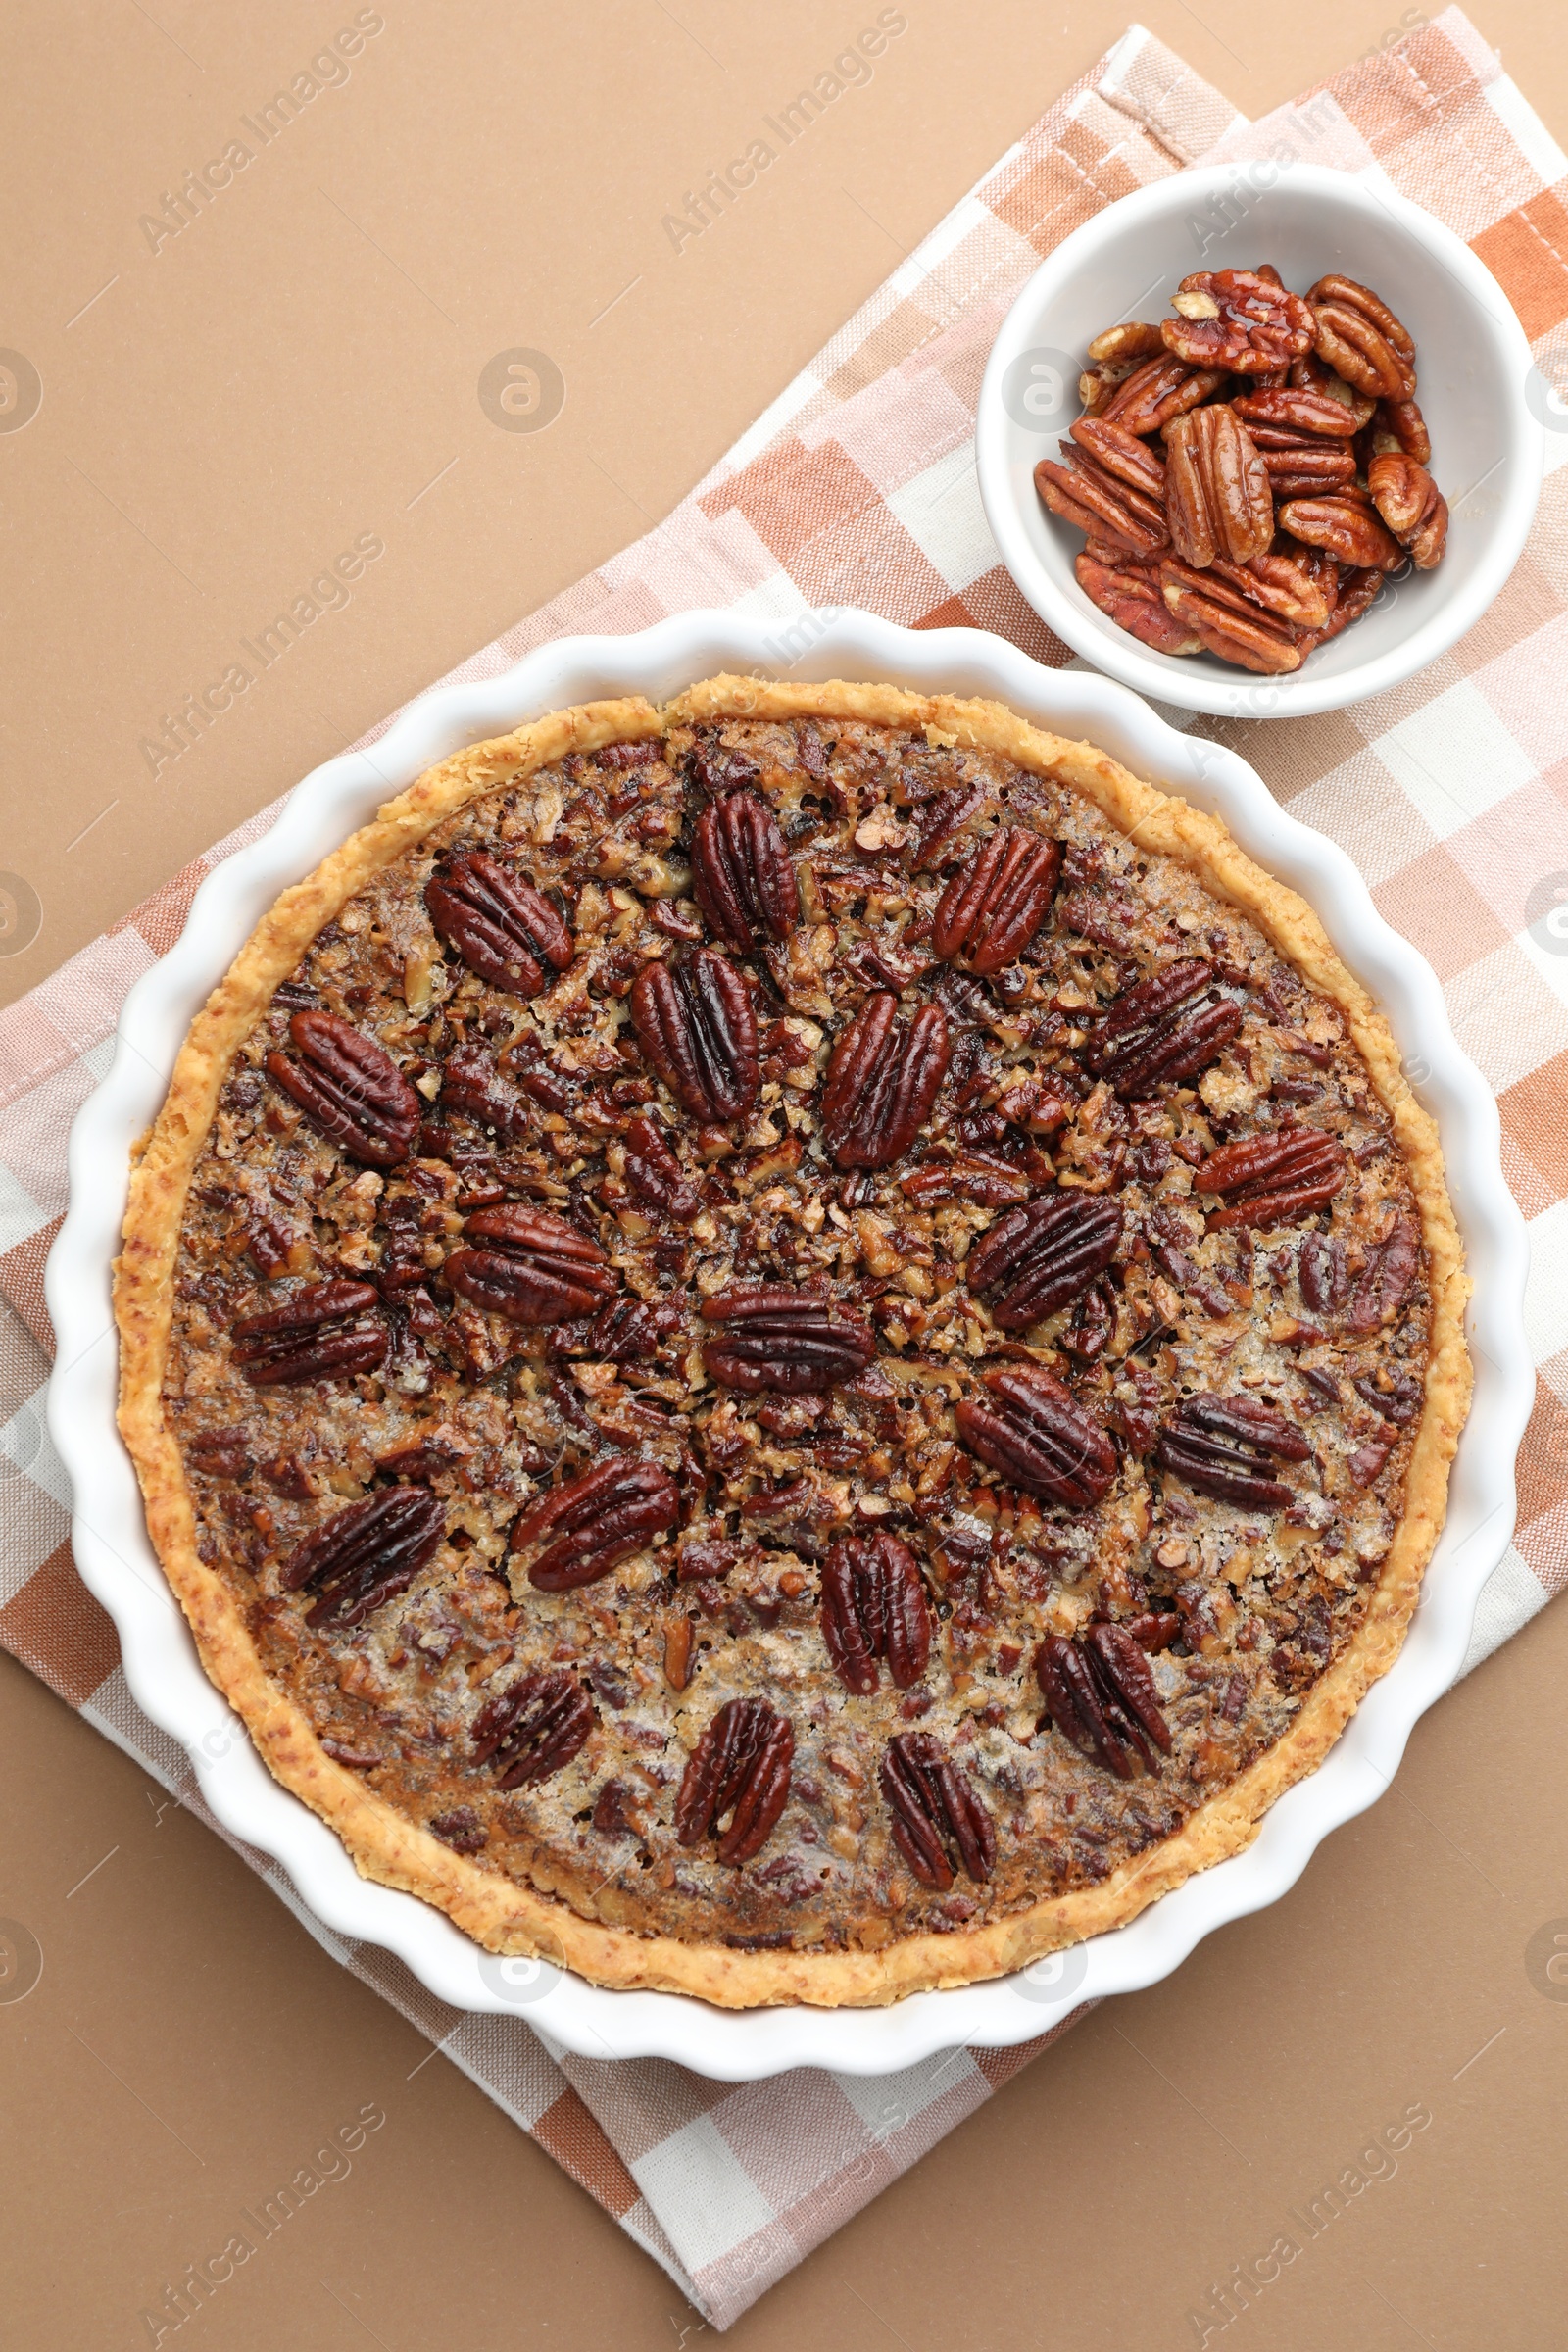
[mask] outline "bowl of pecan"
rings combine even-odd
[[[981,392],[976,431],[980,491],[1003,560],[1032,606],[1079,655],[1135,689],[1196,711],[1284,717],[1341,708],[1396,686],[1452,647],[1498,594],[1525,543],[1541,487],[1542,438],[1527,402],[1529,345],[1502,289],[1465,244],[1419,207],[1334,170],[1267,164],[1186,172],[1121,199],[1071,235],[1024,286],[996,340]]]

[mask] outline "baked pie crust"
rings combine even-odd
[[[116,1286],[124,1433],[153,1538],[205,1663],[274,1775],[334,1829],[364,1876],[422,1896],[495,1953],[539,1953],[604,1985],[680,1990],[723,2006],[876,2004],[995,1976],[1133,1918],[1166,1889],[1250,1843],[1274,1798],[1316,1766],[1400,1645],[1438,1532],[1471,1379],[1460,1324],[1468,1287],[1434,1124],[1411,1095],[1388,1025],[1304,903],[1245,857],[1219,822],[990,701],[717,676],[659,709],[636,696],[557,712],[436,765],[271,907],[195,1022],[135,1167]]]

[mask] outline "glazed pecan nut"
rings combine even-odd
[[[1093,417],[1079,419],[1069,429],[1071,438],[1105,474],[1138,492],[1157,507],[1164,501],[1165,469],[1162,460],[1149,445],[1119,425]]]
[[[953,852],[953,842],[995,797],[983,777],[973,776],[946,793],[936,793],[909,837],[909,872],[919,872],[921,865],[933,865]]]
[[[1162,597],[1158,565],[1138,564],[1115,551],[1103,550],[1098,559],[1086,550],[1075,558],[1075,576],[1088,598],[1117,625],[1158,651],[1180,658],[1201,650],[1201,640],[1168,612]],[[1116,557],[1112,563],[1102,560],[1105,554]]]
[[[1377,1378],[1363,1377],[1353,1378],[1352,1385],[1358,1395],[1387,1420],[1398,1426],[1406,1426],[1417,1418],[1421,1410],[1423,1390],[1421,1381],[1414,1374],[1386,1368]],[[1379,1378],[1386,1383],[1385,1388],[1378,1385]]]
[[[703,1347],[703,1361],[710,1377],[721,1386],[745,1393],[771,1391],[787,1395],[821,1394],[863,1370],[877,1353],[875,1336],[863,1318],[831,1299],[795,1291],[785,1284],[737,1286],[703,1300],[703,1319],[724,1327]]]
[[[1147,1219],[1153,1260],[1179,1292],[1196,1299],[1207,1317],[1228,1317],[1236,1311],[1236,1301],[1223,1286],[1202,1272],[1188,1253],[1185,1245],[1193,1238],[1178,1213],[1162,1201],[1152,1206]]]
[[[1380,401],[1375,412],[1374,427],[1378,455],[1396,449],[1422,466],[1431,465],[1431,442],[1421,409],[1413,399]]]
[[[443,1271],[452,1288],[471,1304],[521,1325],[551,1324],[592,1311],[616,1289],[616,1280],[600,1246],[549,1211],[514,1203],[481,1209],[465,1222],[465,1246],[447,1258]]]
[[[1079,1752],[1123,1779],[1131,1780],[1157,1768],[1160,1753],[1170,1753],[1172,1739],[1144,1650],[1128,1629],[1107,1623],[1094,1624],[1081,1642],[1047,1636],[1036,1652],[1035,1671],[1052,1722]]]
[[[758,762],[748,752],[722,741],[717,727],[700,730],[699,739],[689,756],[691,777],[705,796],[712,800],[726,792],[756,784],[761,772]]]
[[[693,896],[710,928],[739,953],[748,953],[760,936],[784,941],[800,918],[798,882],[772,807],[754,791],[737,789],[710,803],[696,822],[693,841]]]
[[[977,975],[990,976],[1017,959],[1034,940],[1048,916],[1061,864],[1061,846],[1025,827],[1000,826],[946,887],[933,918],[932,947],[942,960],[961,960]]]
[[[965,1278],[971,1293],[1001,1290],[991,1311],[993,1321],[1004,1331],[1021,1330],[1051,1314],[1082,1295],[1114,1259],[1124,1227],[1124,1210],[1114,1198],[1072,1193],[1048,1197],[1009,1210],[973,1246],[965,1265]]]
[[[536,1670],[521,1676],[486,1703],[472,1725],[472,1754],[475,1765],[494,1764],[498,1788],[507,1790],[547,1779],[564,1768],[580,1751],[596,1722],[596,1710],[574,1675],[564,1669]]]
[[[909,1148],[932,1109],[950,1059],[949,1026],[941,1003],[927,1003],[906,1025],[897,1019],[897,999],[889,992],[872,994],[836,1045],[828,1065],[820,1108],[820,1128],[835,1164],[842,1169],[877,1170],[890,1165]]]
[[[1098,416],[1107,408],[1122,383],[1133,370],[1133,363],[1121,366],[1092,367],[1082,371],[1078,379],[1078,395],[1086,416]]]
[[[1285,1508],[1294,1498],[1292,1488],[1271,1476],[1273,1461],[1299,1462],[1310,1458],[1311,1446],[1287,1417],[1255,1399],[1200,1394],[1185,1400],[1161,1429],[1154,1452],[1157,1464],[1197,1491],[1214,1498],[1263,1510]]]
[[[933,1734],[915,1732],[902,1735],[889,1741],[880,1772],[881,1788],[891,1813],[893,1839],[918,1883],[936,1891],[950,1890],[959,1868],[977,1885],[989,1880],[995,1859],[996,1838],[990,1814],[971,1782]]]
[[[241,1480],[249,1475],[254,1462],[251,1433],[247,1424],[241,1422],[195,1433],[185,1440],[186,1456],[198,1469],[213,1478]]]
[[[1272,566],[1277,560],[1268,555],[1254,559],[1247,565],[1235,565],[1221,560],[1207,569],[1200,571],[1168,554],[1159,564],[1159,579],[1164,597],[1177,589],[1219,612],[1232,614],[1248,624],[1279,629],[1283,641],[1291,641],[1293,633],[1290,614],[1274,610],[1277,604],[1298,600],[1254,576],[1254,566]],[[1310,593],[1293,565],[1290,589],[1299,585],[1304,593]],[[1318,617],[1326,617],[1326,609],[1320,591],[1314,598]]]
[[[1101,1501],[1108,1489],[1117,1464],[1114,1449],[1103,1430],[1081,1407],[1063,1384],[1038,1366],[1005,1366],[991,1370],[982,1377],[986,1396],[960,1398],[955,1409],[959,1436],[968,1449],[1009,1483],[1068,1510],[1082,1511]]]
[[[1079,477],[1075,468],[1056,460],[1039,460],[1033,477],[1036,490],[1044,505],[1063,521],[1089,535],[1097,536],[1125,556],[1140,557],[1148,546],[1148,534],[1137,528],[1123,532],[1121,511],[1107,512],[1112,502],[1102,500],[1094,508],[1078,495]]]
[[[478,1045],[463,1044],[454,1049],[441,1068],[440,1101],[443,1113],[455,1112],[490,1128],[505,1142],[524,1142],[531,1124],[528,1106],[505,1084],[493,1056]],[[552,1108],[564,1108],[564,1089],[560,1100],[545,1105]],[[546,1091],[555,1092],[550,1073],[544,1073]],[[533,1073],[524,1073],[525,1087]]]
[[[1164,346],[1159,323],[1128,321],[1104,330],[1088,343],[1088,358],[1098,367],[1132,365],[1162,354]]]
[[[757,1021],[751,994],[740,972],[714,950],[702,948],[674,971],[661,960],[646,964],[630,992],[630,1008],[635,1031],[647,1060],[689,1116],[707,1123],[727,1123],[748,1114],[755,1104],[760,1085]]]
[[[1228,270],[1195,272],[1184,280],[1171,305],[1179,316],[1162,321],[1161,332],[1166,348],[1193,367],[1252,375],[1278,370],[1313,348],[1313,318],[1306,303],[1257,271]]]
[[[1163,508],[1141,491],[1132,489],[1081,455],[1068,452],[1071,464],[1043,458],[1035,466],[1034,479],[1038,493],[1049,509],[1079,529],[1141,558],[1168,544],[1169,532]]]
[[[1082,1297],[1071,1320],[1059,1336],[1059,1345],[1079,1362],[1087,1365],[1098,1361],[1114,1332],[1117,1293],[1105,1279],[1100,1277]]]
[[[1166,425],[1166,510],[1170,539],[1180,559],[1203,570],[1219,557],[1240,564],[1267,551],[1274,535],[1274,514],[1268,472],[1246,425],[1230,405],[1219,404],[1197,409]]]
[[[1358,282],[1336,272],[1319,279],[1306,295],[1314,325],[1313,347],[1318,357],[1345,380],[1369,397],[1407,401],[1415,391],[1414,343],[1402,324],[1374,292]]]
[[[1249,428],[1260,449],[1265,446],[1264,435],[1289,435],[1292,443],[1314,440],[1348,440],[1358,428],[1353,416],[1344,403],[1308,386],[1263,388],[1237,396],[1231,405]],[[1286,446],[1283,437],[1272,445]]]
[[[683,1174],[680,1163],[658,1124],[645,1116],[630,1120],[624,1134],[624,1178],[633,1193],[647,1204],[662,1210],[677,1223],[689,1223],[701,1212],[701,1199],[696,1189]]]
[[[675,1833],[682,1847],[693,1847],[716,1833],[718,1859],[728,1865],[740,1865],[758,1854],[779,1818],[789,1795],[794,1746],[793,1724],[762,1698],[753,1696],[726,1701],[706,1728],[688,1761],[675,1806]]]
[[[609,1300],[590,1321],[559,1328],[551,1343],[551,1353],[580,1353],[599,1361],[650,1364],[661,1346],[681,1327],[683,1316],[680,1304],[673,1298],[657,1303],[624,1297]]]
[[[975,1206],[992,1208],[1016,1204],[1030,1198],[1033,1183],[1026,1171],[972,1153],[959,1153],[949,1159],[934,1159],[899,1182],[909,1200],[923,1208],[958,1199]]]
[[[1242,1027],[1242,1008],[1217,993],[1217,974],[1202,958],[1182,958],[1115,997],[1095,1029],[1083,1059],[1093,1075],[1106,1080],[1123,1100],[1141,1100],[1154,1093],[1160,1085],[1181,1083],[1213,1061]]]
[[[1285,1225],[1322,1206],[1342,1190],[1346,1176],[1346,1156],[1337,1138],[1309,1126],[1286,1125],[1272,1134],[1243,1139],[1217,1148],[1195,1173],[1194,1183],[1200,1192],[1223,1197],[1226,1206],[1208,1215],[1209,1228],[1236,1226],[1262,1228]]]
[[[1158,1616],[1124,1626],[1107,1622],[1094,1623],[1081,1640],[1091,1674],[1106,1705],[1107,1717],[1125,1745],[1130,1743],[1152,1769],[1157,1769],[1157,1759],[1151,1749],[1169,1754],[1173,1743],[1140,1632],[1148,1632],[1152,1640],[1174,1637],[1174,1625],[1169,1617]],[[1119,1710],[1119,1724],[1111,1710]]]
[[[1194,368],[1172,354],[1152,358],[1129,376],[1101,413],[1104,421],[1113,422],[1136,439],[1161,429],[1169,420],[1206,402],[1229,381],[1228,368]]]
[[[1338,585],[1331,604],[1330,617],[1324,628],[1302,634],[1300,639],[1303,655],[1314,646],[1331,640],[1368,611],[1386,582],[1387,574],[1380,568],[1341,570],[1332,558],[1324,556],[1322,560],[1333,568]]]
[[[1316,629],[1328,622],[1330,608],[1328,589],[1316,570],[1319,555],[1302,550],[1295,555],[1275,551],[1253,558],[1245,565],[1234,565],[1218,558],[1205,573],[1190,575],[1185,583],[1220,603],[1234,603],[1234,609],[1254,617],[1257,608],[1293,629]],[[1161,576],[1178,576],[1172,564]]]
[[[1384,1468],[1394,1448],[1393,1438],[1381,1438],[1369,1442],[1351,1452],[1347,1461],[1347,1469],[1352,1484],[1360,1489],[1370,1486]]]
[[[387,1325],[372,1311],[379,1306],[378,1294],[370,1284],[341,1278],[303,1286],[285,1304],[239,1319],[231,1326],[232,1355],[252,1386],[293,1386],[371,1370],[383,1360],[391,1340]]]
[[[1148,367],[1148,360],[1128,360],[1096,364],[1086,368],[1078,377],[1078,392],[1085,416],[1099,419],[1106,416],[1129,380]]]
[[[1357,464],[1351,449],[1344,443],[1296,443],[1273,445],[1258,442],[1259,453],[1269,483],[1271,496],[1276,502],[1328,495],[1354,483]]]
[[[1302,656],[1297,630],[1292,623],[1232,589],[1228,580],[1217,579],[1218,565],[1210,572],[1196,572],[1167,559],[1161,565],[1162,596],[1174,626],[1195,636],[1200,644],[1223,659],[1259,674],[1284,674],[1299,666]]]
[[[1040,460],[1035,466],[1033,478],[1037,494],[1048,509],[1065,522],[1087,534],[1099,536],[1120,554],[1136,557],[1141,555],[1147,543],[1147,534],[1136,530],[1130,535],[1121,531],[1119,510],[1112,520],[1089,506],[1078,494],[1078,476],[1074,468],[1055,460]]]
[[[1404,563],[1404,553],[1381,521],[1369,501],[1363,502],[1355,493],[1286,500],[1279,509],[1279,525],[1304,544],[1324,549],[1341,564],[1355,569],[1396,570]]]
[[[1152,1448],[1156,1434],[1159,1388],[1157,1377],[1131,1355],[1116,1365],[1112,1383],[1112,1398],[1108,1419],[1124,1440],[1128,1453],[1139,1459]]]
[[[894,1687],[906,1690],[921,1678],[928,1662],[931,1639],[930,1613],[917,1562],[908,1545],[887,1531],[864,1537],[847,1537],[833,1546],[822,1572],[820,1622],[824,1644],[842,1684],[855,1694],[864,1695],[878,1688],[880,1659],[886,1658]]]
[[[279,1570],[279,1585],[287,1592],[318,1587],[320,1594],[305,1619],[310,1628],[347,1629],[358,1624],[377,1606],[405,1590],[441,1544],[445,1527],[445,1505],[422,1487],[393,1487],[345,1507],[314,1529],[288,1553]]]
[[[1348,1293],[1347,1254],[1344,1241],[1336,1237],[1310,1235],[1302,1241],[1298,1255],[1298,1277],[1303,1301],[1312,1312],[1320,1314],[1335,1313],[1345,1305]]]
[[[1406,550],[1417,569],[1433,569],[1445,551],[1449,511],[1430,473],[1410,456],[1397,452],[1374,456],[1367,472],[1368,489],[1383,522]]]
[[[1290,388],[1309,389],[1341,403],[1350,415],[1355,431],[1361,430],[1373,416],[1377,404],[1374,399],[1347,381],[1313,352],[1293,363],[1287,375]]]
[[[1346,1318],[1350,1331],[1362,1334],[1373,1332],[1395,1321],[1414,1284],[1419,1267],[1420,1242],[1416,1227],[1408,1217],[1396,1212],[1385,1236],[1367,1251],[1365,1263],[1351,1290]]]
[[[289,1020],[289,1037],[299,1055],[298,1060],[274,1049],[265,1059],[271,1080],[303,1110],[313,1125],[356,1159],[376,1167],[389,1168],[408,1160],[416,1143],[422,1108],[420,1099],[380,1045],[335,1014],[301,1008]]]
[[[418,1482],[448,1472],[470,1458],[474,1450],[471,1441],[449,1422],[426,1423],[374,1457],[376,1470],[398,1479]]]
[[[429,1818],[426,1828],[457,1853],[466,1854],[482,1851],[488,1841],[488,1834],[473,1808],[465,1806],[448,1809]]]
[[[1061,458],[1080,486],[1080,502],[1106,516],[1132,543],[1156,548],[1166,543],[1168,533],[1164,511],[1163,465],[1146,445],[1113,424],[1101,427],[1102,444],[1116,461],[1109,467],[1075,438],[1060,446]],[[1130,451],[1142,452],[1143,465],[1131,458]],[[1158,479],[1150,478],[1158,467]]]
[[[558,908],[515,869],[480,850],[456,856],[425,885],[424,902],[436,932],[478,976],[497,989],[528,1000],[540,994],[573,959],[572,936]]]
[[[1307,547],[1280,533],[1276,541],[1276,552],[1299,570],[1323,596],[1332,619],[1346,577],[1336,560],[1325,551]]]
[[[677,1521],[680,1497],[674,1480],[657,1462],[622,1458],[600,1465],[543,1495],[515,1521],[510,1544],[514,1556],[538,1545],[527,1574],[534,1589],[547,1592],[571,1590],[597,1580]]]

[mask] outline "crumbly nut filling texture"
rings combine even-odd
[[[1100,1881],[1169,1836],[1279,1739],[1360,1626],[1398,1519],[1432,1334],[1430,1272],[1408,1168],[1342,1010],[1186,867],[1126,838],[1081,794],[1001,758],[860,719],[689,723],[564,760],[471,802],[381,872],[323,928],[232,1059],[185,1204],[163,1402],[195,1504],[198,1551],[242,1614],[266,1672],[314,1725],[326,1754],[460,1855],[611,1927],[739,1950],[860,1951],[999,1919]]]

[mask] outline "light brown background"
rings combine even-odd
[[[38,894],[38,937],[0,960],[0,1002],[24,991],[210,842],[452,663],[661,517],[947,208],[1125,26],[1125,2],[906,0],[909,31],[719,224],[676,254],[660,220],[877,14],[871,0],[675,0],[385,5],[346,87],[325,92],[175,239],[150,254],[137,221],[357,14],[351,0],[52,2],[0,17],[0,175],[8,248],[0,334],[43,378],[39,414],[0,441],[0,640],[6,671],[1,864]],[[1562,2341],[1568,2010],[1526,1966],[1531,1936],[1568,1911],[1560,1734],[1568,1615],[1551,1610],[1420,1726],[1394,1794],[1328,1844],[1289,1898],[1206,1944],[1170,1984],[1101,2010],[779,2287],[731,2335],[743,2352],[817,2346],[1157,2348],[1197,2342],[1186,2313],[1415,2100],[1435,2122],[1219,2340],[1251,2348],[1539,2347]],[[145,2343],[138,2313],[368,2100],[388,2124],[188,2330],[216,2352],[501,2342],[594,2351],[695,2341],[698,2317],[580,2191],[383,2004],[333,1966],[241,1864],[20,1669],[0,1659],[0,1913],[26,1923],[46,1955],[37,1990],[0,2010],[0,2133],[7,2151],[0,2282],[7,2340],[38,2352]],[[1144,21],[1254,116],[1398,31],[1395,0],[1322,0],[1309,10],[1240,0],[1151,0]],[[194,748],[151,777],[138,743],[363,531],[387,553]],[[1557,136],[1568,143],[1568,55],[1548,5],[1472,0],[1471,13]],[[546,433],[502,433],[475,397],[483,364],[513,345],[546,350],[566,377],[565,410]]]

